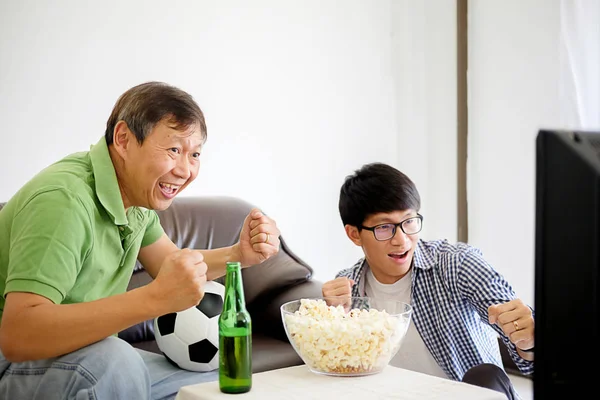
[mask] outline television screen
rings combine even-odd
[[[600,257],[600,132],[579,132],[540,130],[536,140],[536,204],[535,227],[535,343],[534,400],[589,398],[587,393],[594,393],[600,381],[600,339],[599,335]]]

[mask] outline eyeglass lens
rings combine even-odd
[[[378,226],[374,229],[374,233],[377,240],[386,240],[391,238],[394,236],[396,228],[396,224],[383,224]],[[414,234],[418,233],[421,229],[421,222],[420,218],[415,217],[406,220],[401,223],[401,228],[404,233],[408,235]]]

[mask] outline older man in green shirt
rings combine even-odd
[[[132,399],[173,398],[182,385],[217,379],[216,373],[195,373],[176,369],[158,355],[137,350],[116,337],[116,333],[139,322],[194,306],[203,298],[203,283],[223,275],[226,261],[241,261],[243,266],[258,264],[279,251],[279,232],[274,221],[256,209],[246,217],[238,244],[230,247],[212,250],[179,249],[164,233],[155,211],[166,209],[177,194],[196,178],[200,164],[199,157],[206,138],[206,128],[203,113],[190,95],[172,86],[156,81],[132,87],[119,98],[107,123],[105,135],[89,151],[72,154],[46,168],[21,188],[0,212],[0,394],[0,398],[15,399]],[[130,291],[125,290],[137,259],[155,280],[146,286]]]

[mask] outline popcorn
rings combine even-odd
[[[292,314],[285,314],[285,324],[290,338],[299,353],[307,364],[315,370],[332,373],[367,373],[376,371],[387,365],[391,357],[398,349],[408,326],[408,321],[390,315],[386,312],[373,309],[361,309],[355,308],[347,312],[342,305],[330,306],[323,300],[302,299],[299,309]]]

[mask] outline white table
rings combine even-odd
[[[220,392],[218,382],[211,382],[181,387],[175,400],[216,400],[220,399],[235,400],[276,400],[320,400],[324,399],[365,400],[373,399],[440,400],[458,399],[463,400],[506,400],[505,396],[498,392],[463,383],[440,378],[399,368],[388,366],[378,374],[360,377],[337,377],[323,376],[310,372],[304,365],[253,374],[253,385],[251,391],[243,394],[227,394]]]

